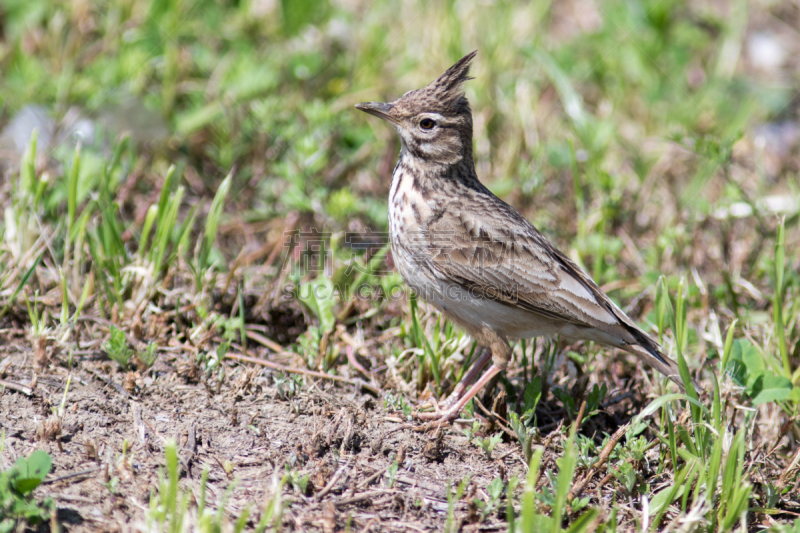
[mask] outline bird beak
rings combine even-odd
[[[356,108],[367,113],[392,123],[395,124],[399,124],[399,121],[388,113],[394,107],[393,104],[373,102],[365,102],[354,105]]]

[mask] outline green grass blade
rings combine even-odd
[[[30,278],[40,263],[46,250],[43,250],[38,256],[30,268],[26,272],[17,285],[11,297],[0,312],[0,318],[4,317],[12,306],[23,287],[27,284]]]
[[[537,480],[543,454],[543,448],[538,447],[534,451],[530,461],[528,474],[522,498],[522,506],[521,515],[523,532],[533,532],[537,530],[537,510],[535,486]]]
[[[705,416],[708,416],[707,408],[698,400],[681,393],[675,393],[671,394],[665,395],[653,400],[649,405],[636,416],[631,424],[634,425],[638,423],[655,412],[660,408],[668,403],[675,401],[686,401],[693,405],[698,407]]]
[[[784,287],[785,253],[784,249],[785,239],[785,217],[781,217],[777,232],[774,255],[775,283],[773,301],[773,310],[777,340],[785,377],[791,379],[792,372],[785,335],[785,329],[783,317],[783,299]]]
[[[593,530],[592,527],[600,513],[599,509],[591,508],[585,512],[573,522],[569,528],[568,528],[566,533],[585,533]]]
[[[208,261],[214,241],[216,240],[217,231],[224,206],[224,202],[231,185],[233,175],[231,172],[222,182],[218,188],[213,200],[207,217],[200,248],[198,252],[197,268],[200,273],[208,267]]]
[[[20,198],[23,194],[35,195],[36,187],[36,174],[35,163],[37,150],[37,146],[39,131],[35,127],[32,132],[28,146],[24,153],[23,157],[20,163],[20,167],[17,193]]]
[[[738,319],[734,319],[730,326],[729,326],[723,350],[722,358],[719,370],[720,372],[724,372],[727,367],[727,363],[729,362],[733,343],[735,329],[738,323]]]
[[[674,500],[683,494],[678,492],[682,489],[688,493],[688,489],[683,485],[685,479],[696,463],[684,465],[678,473],[672,486],[668,489],[664,489],[651,500],[651,505],[655,506],[657,502],[656,498],[658,498],[660,494],[664,493],[663,504],[658,510],[650,510],[657,513],[651,524],[651,531],[658,531],[658,527],[664,515],[667,511]]]
[[[146,214],[141,236],[139,246],[139,257],[145,257],[151,251],[148,247],[150,234],[153,226],[158,216],[158,206],[154,204],[149,207]]]
[[[78,188],[78,183],[80,175],[81,149],[80,143],[78,143],[75,150],[72,167],[68,179],[68,187],[67,202],[68,210],[67,225],[68,235],[76,220]]]
[[[678,464],[677,457],[678,459],[677,439],[670,407],[665,409],[667,419],[668,435],[668,443],[672,461],[672,467],[673,471],[678,468]]]
[[[572,484],[576,463],[575,436],[577,428],[575,423],[570,429],[570,434],[564,445],[564,453],[559,462],[559,472],[557,478],[556,506],[553,509],[551,529],[552,533],[560,533],[562,517],[566,509],[567,500],[568,494]]]
[[[723,435],[719,435],[715,441],[707,465],[708,476],[706,480],[707,484],[707,500],[709,504],[713,504],[713,499],[715,495],[722,461],[722,448],[724,437]]]

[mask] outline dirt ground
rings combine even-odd
[[[68,371],[62,367],[34,373],[32,352],[25,349],[21,334],[3,347],[4,360],[11,362],[5,378],[29,386],[36,380],[33,395],[7,390],[0,397],[0,425],[6,434],[6,451],[12,456],[25,455],[34,448],[47,450],[53,457],[53,468],[47,482],[37,490],[37,496],[52,496],[57,503],[59,519],[67,531],[130,531],[144,525],[144,513],[164,462],[163,445],[170,437],[178,442],[186,486],[198,491],[202,469],[209,469],[208,488],[212,501],[220,499],[234,479],[238,480],[225,508],[234,517],[246,506],[260,505],[272,485],[274,475],[282,476],[286,463],[309,473],[308,494],[289,496],[283,522],[288,530],[327,530],[331,503],[340,528],[348,521],[361,532],[371,524],[381,531],[437,530],[446,518],[448,485],[469,475],[475,487],[483,487],[499,474],[524,477],[526,469],[517,445],[501,444],[495,451],[496,459],[488,462],[481,450],[467,444],[465,437],[450,433],[436,446],[436,439],[404,428],[404,421],[383,408],[383,401],[353,388],[318,380],[293,397],[280,398],[269,371],[237,365],[219,391],[185,382],[163,365],[142,379],[135,394],[126,393],[120,376],[100,354],[86,354],[74,370],[60,436],[54,441],[41,439],[42,426],[63,397]],[[387,488],[382,474],[397,457],[402,459],[393,488]],[[491,518],[480,527],[485,530],[505,528],[501,521]],[[128,460],[121,460],[124,441],[128,441]],[[331,484],[325,498],[317,495]]]
[[[371,387],[305,377],[294,383],[272,369],[224,361],[226,378],[215,387],[193,377],[184,353],[163,356],[145,373],[126,377],[99,347],[73,353],[72,371],[61,353],[61,362],[41,369],[23,329],[6,329],[0,355],[2,378],[22,386],[0,392],[0,428],[5,434],[5,458],[25,455],[34,449],[44,449],[53,457],[53,470],[35,493],[37,498],[52,497],[58,506],[58,519],[64,531],[136,531],[145,529],[145,513],[165,462],[163,447],[169,438],[178,442],[183,478],[180,486],[191,489],[198,500],[202,470],[208,469],[208,501],[217,506],[230,490],[224,509],[233,522],[249,505],[251,527],[257,524],[265,499],[273,495],[277,480],[290,468],[310,479],[305,493],[284,489],[284,531],[439,531],[448,517],[448,490],[469,478],[463,497],[453,510],[462,531],[505,531],[506,498],[502,498],[485,518],[473,500],[491,501],[487,487],[494,478],[524,480],[528,469],[519,444],[507,437],[494,449],[491,460],[462,434],[463,425],[420,432],[417,421],[409,424],[399,412],[388,409]],[[631,418],[641,400],[626,392],[614,406],[583,426],[584,434],[602,426],[608,432]],[[557,431],[567,417],[545,413],[539,420],[546,450],[544,466],[555,467],[563,433]],[[60,431],[52,428],[53,410],[61,404],[69,372],[72,376]],[[598,498],[610,498],[615,489],[609,484]],[[400,463],[391,485],[389,466]],[[292,388],[305,379],[305,386]]]

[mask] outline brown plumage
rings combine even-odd
[[[422,417],[452,419],[473,395],[508,364],[512,352],[507,339],[559,335],[576,340],[590,340],[626,350],[681,385],[677,364],[664,355],[655,341],[631,321],[574,262],[553,246],[529,221],[483,186],[476,175],[472,153],[472,114],[462,88],[476,51],[465,56],[427,87],[407,93],[393,103],[361,103],[355,107],[390,122],[401,138],[402,149],[393,176],[389,199],[389,219],[394,261],[403,278],[418,296],[432,304],[476,338],[480,344],[491,350],[479,360],[450,398],[444,412],[426,413]],[[494,365],[467,391],[491,358]]]

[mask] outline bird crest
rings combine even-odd
[[[477,54],[477,50],[466,55],[448,69],[439,77],[422,89],[411,91],[396,103],[402,105],[421,105],[432,110],[448,111],[457,114],[469,111],[469,104],[463,89],[463,82],[473,79],[469,74],[471,63]]]
[[[469,76],[469,72],[472,61],[477,53],[477,49],[463,57],[423,90],[436,96],[440,101],[452,103],[456,102],[464,96],[463,83],[474,78]]]

